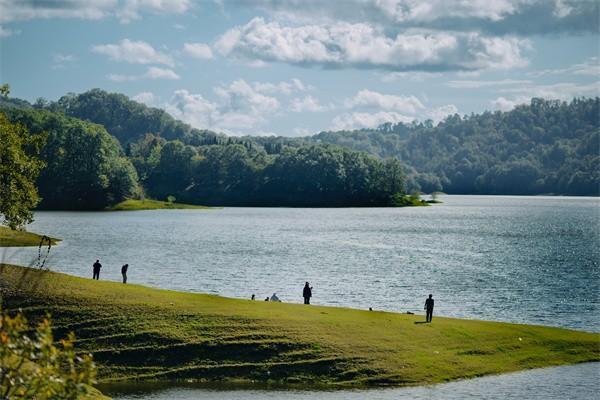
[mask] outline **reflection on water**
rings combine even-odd
[[[262,389],[258,390],[238,389],[239,390],[197,388],[192,385],[173,387],[163,387],[159,384],[147,385],[140,384],[123,386],[101,387],[102,391],[117,400],[147,399],[152,400],[190,400],[194,399],[203,400],[223,399],[236,400],[266,400],[270,399],[303,400],[313,399],[326,400],[361,400],[365,399],[380,400],[451,400],[478,399],[501,400],[509,399],[550,400],[594,400],[599,398],[600,388],[600,363],[588,363],[572,366],[540,369],[429,386],[405,388],[362,390],[323,391]]]
[[[129,212],[38,212],[30,229],[65,239],[52,252],[51,267],[56,270],[87,277],[92,275],[91,265],[98,257],[104,265],[100,279],[120,281],[120,266],[129,263],[129,282],[179,290],[213,293],[232,297],[249,298],[254,292],[259,299],[276,292],[283,301],[300,303],[304,281],[312,282],[315,304],[389,310],[422,312],[423,302],[428,293],[434,293],[437,315],[542,324],[600,331],[600,221],[600,198],[445,196],[444,203],[433,207],[361,209],[230,208],[210,210],[168,210]],[[3,259],[17,263],[26,263],[37,256],[37,248],[7,250]]]

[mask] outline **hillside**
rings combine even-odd
[[[337,206],[384,205],[389,202],[378,199],[369,182],[379,181],[383,174],[371,179],[369,171],[383,168],[363,166],[378,163],[355,153],[341,153],[324,145],[337,146],[383,159],[397,159],[405,171],[401,191],[442,191],[452,194],[534,194],[600,195],[600,98],[575,99],[568,103],[535,99],[508,112],[487,112],[465,116],[453,115],[436,125],[430,121],[408,124],[385,124],[376,129],[352,131],[324,132],[305,138],[269,137],[229,137],[209,131],[196,129],[171,117],[165,111],[138,103],[123,95],[94,89],[81,94],[69,94],[54,102],[39,101],[33,105],[18,99],[0,100],[0,107],[10,114],[42,112],[68,116],[101,125],[111,135],[118,139],[126,156],[134,164],[142,188],[151,196],[161,200],[171,195],[187,203],[213,205]],[[322,175],[310,172],[310,165],[316,165],[319,170],[331,171],[327,177],[318,182]],[[347,164],[344,160],[353,160],[354,166]],[[28,122],[33,117],[20,118]],[[277,190],[284,184],[287,190]]]
[[[4,308],[10,310],[20,308],[33,319],[49,312],[53,315],[57,338],[72,330],[76,333],[78,349],[92,353],[99,367],[99,381],[104,382],[126,380],[165,380],[188,379],[202,380],[271,381],[342,386],[387,385],[417,385],[540,367],[600,360],[600,335],[557,328],[435,317],[432,324],[422,324],[423,316],[338,308],[231,299],[210,295],[177,292],[106,281],[96,281],[60,274],[0,264],[0,271]]]
[[[490,112],[462,117],[458,115],[451,116],[435,126],[430,121],[410,124],[386,124],[374,130],[323,132],[310,138],[311,142],[334,144],[375,155],[382,158],[393,157],[400,159],[408,166],[407,173],[413,180],[409,185],[427,192],[440,191],[457,194],[537,194],[600,195],[600,97],[586,99],[575,99],[570,102],[549,101],[541,99],[533,99],[529,105],[521,105],[508,112]]]

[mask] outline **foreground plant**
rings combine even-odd
[[[71,332],[66,339],[60,341],[60,345],[55,345],[50,320],[46,318],[38,324],[33,333],[23,314],[19,313],[14,317],[4,314],[0,315],[0,399],[35,399],[39,400],[52,399],[76,399],[88,396],[95,377],[96,369],[90,355],[78,356],[74,348],[75,335]]]

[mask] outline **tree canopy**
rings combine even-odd
[[[41,199],[40,208],[77,210],[82,209],[100,209],[135,195],[138,189],[137,182],[137,174],[131,162],[125,157],[118,141],[106,132],[102,126],[90,123],[45,110],[25,109],[13,109],[4,110],[8,117],[14,122],[26,127],[33,137],[41,132],[47,133],[47,140],[40,153],[41,161],[45,163],[37,182]]]
[[[308,139],[312,142],[333,144],[372,154],[382,158],[394,157],[406,164],[409,184],[412,188],[429,192],[442,190],[448,193],[473,194],[539,194],[548,193],[578,195],[600,195],[600,98],[575,99],[570,102],[551,101],[533,98],[529,105],[522,105],[509,112],[490,112],[462,117],[458,115],[449,116],[435,127],[430,122],[407,124],[384,124],[377,129],[353,131],[323,132]]]
[[[45,163],[38,158],[40,148],[45,140],[45,134],[31,135],[24,126],[18,123],[11,123],[4,114],[0,112],[0,212],[1,222],[7,225],[12,229],[20,228],[34,219],[31,209],[35,208],[40,200],[35,183],[38,176]]]

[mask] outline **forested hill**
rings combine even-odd
[[[442,190],[447,193],[466,194],[537,194],[600,195],[600,98],[575,99],[570,102],[549,101],[541,99],[533,99],[529,105],[521,105],[508,112],[490,112],[462,117],[456,114],[435,126],[430,122],[407,124],[384,124],[377,129],[352,131],[322,132],[310,138],[311,142],[328,143],[366,152],[383,158],[396,157],[408,166],[409,186],[427,192]]]
[[[141,187],[151,196],[162,199],[169,194],[191,203],[245,205],[354,205],[383,204],[377,186],[388,172],[397,170],[397,163],[383,163],[355,153],[322,146],[328,144],[366,153],[381,159],[393,158],[401,162],[406,176],[405,189],[427,192],[440,191],[458,194],[535,194],[600,195],[600,99],[574,99],[570,103],[537,99],[508,112],[489,112],[467,116],[453,115],[435,126],[431,121],[408,124],[385,124],[376,129],[351,131],[322,132],[314,136],[301,138],[275,137],[230,137],[210,131],[197,129],[175,119],[163,110],[140,104],[123,95],[93,89],[84,93],[65,95],[55,102],[39,100],[34,105],[19,99],[0,99],[0,109],[11,110],[12,119],[28,121],[40,112],[63,115],[98,124],[119,140],[127,159],[135,166]],[[380,197],[375,203],[368,200],[369,196]],[[390,188],[383,190],[388,197]]]
[[[98,112],[90,106],[80,107],[73,98],[63,103],[72,105],[63,109],[55,103],[37,102],[34,106],[22,100],[4,99],[0,101],[0,121],[22,126],[31,134],[46,137],[39,156],[45,165],[36,184],[42,199],[40,209],[103,209],[128,198],[146,196],[161,200],[174,197],[178,202],[208,205],[253,206],[305,206],[328,207],[355,206],[392,206],[413,204],[413,200],[404,196],[405,181],[400,161],[393,159],[384,161],[369,155],[332,145],[304,143],[301,147],[283,147],[275,154],[269,154],[260,146],[247,139],[230,138],[210,132],[193,130],[183,123],[174,120],[164,112],[131,102],[124,96],[101,93],[100,97],[114,99],[118,104],[97,102]],[[67,116],[74,109],[86,111],[76,112],[87,120]],[[119,133],[121,144],[111,133]]]

